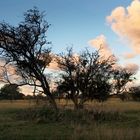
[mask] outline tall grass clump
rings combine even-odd
[[[94,110],[88,110],[84,109],[80,110],[64,109],[54,110],[51,108],[44,108],[40,107],[42,108],[30,108],[23,110],[17,114],[17,118],[31,121],[39,123],[44,123],[61,122],[65,122],[63,123],[71,122],[83,124],[88,124],[92,122],[94,123],[95,122],[114,121],[115,121],[123,119],[124,116],[120,113],[118,111],[114,111]]]

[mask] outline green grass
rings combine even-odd
[[[49,108],[36,107],[33,102],[25,101],[17,101],[12,103],[8,101],[0,101],[0,140],[140,140],[140,103],[136,102],[122,102],[118,100],[111,100],[102,104],[95,102],[89,102],[86,106],[87,110],[81,111],[76,111],[68,109],[67,108],[71,108],[72,104],[69,101],[68,106],[64,109],[60,109],[57,113]],[[64,100],[58,104],[63,108]]]

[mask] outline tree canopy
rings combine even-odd
[[[64,71],[61,75],[61,80],[59,83],[58,90],[63,93],[66,93],[69,98],[74,102],[76,108],[82,107],[85,101],[96,99],[100,101],[103,101],[107,99],[111,90],[111,86],[110,79],[112,78],[113,70],[112,72],[112,67],[115,63],[113,59],[112,60],[110,56],[108,59],[103,59],[99,54],[99,50],[94,52],[90,52],[87,50],[83,52],[79,55],[74,55],[74,54],[71,47],[67,52],[66,54],[60,54],[58,58],[58,66],[62,69],[60,70]]]
[[[19,99],[23,99],[24,94],[20,93],[20,88],[19,90],[18,85],[14,84],[7,84],[3,86],[0,90],[0,99],[5,99],[14,100]]]

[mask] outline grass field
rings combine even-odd
[[[81,111],[77,113],[75,111],[66,109],[61,109],[57,116],[53,111],[40,109],[37,108],[33,101],[16,101],[12,102],[8,101],[0,101],[0,140],[140,140],[140,103],[136,102],[124,102],[114,99],[116,100],[110,100],[104,103],[90,102],[85,107],[93,111],[89,112],[89,111]],[[67,108],[64,105],[66,101],[62,101],[58,104],[63,108]],[[43,115],[38,114],[34,117],[35,110],[39,110]],[[69,108],[73,106],[70,101],[68,104]],[[59,115],[61,119],[53,119]],[[41,117],[46,117],[45,119]]]

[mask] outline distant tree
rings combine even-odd
[[[14,84],[7,84],[3,86],[0,91],[0,98],[3,99],[15,100],[18,99],[23,99],[24,95],[25,94],[20,93],[20,88],[19,90],[18,85]]]
[[[122,101],[126,101],[131,100],[131,96],[129,91],[125,91],[120,94],[117,94],[117,98],[118,96]]]
[[[62,93],[67,95],[65,96],[72,100],[74,104],[76,109],[83,108],[84,103],[89,100],[98,99],[96,100],[102,101],[106,100],[109,96],[111,89],[111,85],[110,80],[112,76],[112,67],[114,64],[114,60],[110,57],[107,59],[102,59],[104,58],[99,55],[99,50],[92,53],[91,53],[87,50],[78,55],[75,55],[72,50],[72,48],[68,49],[66,54],[62,53],[57,58],[59,68],[63,71],[60,82],[58,84],[58,91]]]
[[[43,11],[41,14],[37,8],[33,8],[24,13],[24,18],[23,22],[19,23],[18,26],[12,26],[7,23],[4,22],[0,23],[0,53],[1,57],[5,58],[6,64],[3,66],[9,65],[13,65],[15,68],[15,74],[19,76],[20,76],[20,82],[19,82],[15,84],[22,85],[27,85],[34,86],[35,90],[39,88],[41,88],[43,92],[47,97],[54,108],[57,109],[57,106],[52,94],[51,93],[50,89],[49,84],[45,75],[44,72],[47,66],[48,66],[52,59],[51,54],[51,49],[46,46],[51,43],[47,41],[47,37],[46,34],[48,29],[50,25],[44,20],[44,16]],[[8,77],[8,73],[7,76],[5,77]]]
[[[140,101],[140,86],[136,86],[138,87],[131,87],[129,93],[130,91],[130,94],[133,100],[138,101]]]
[[[124,68],[118,68],[120,69],[115,69],[113,75],[113,93],[119,95],[117,96],[122,97],[123,100],[124,95],[122,94],[126,93],[127,89],[126,91],[126,85],[130,82],[131,82],[135,79],[134,74],[136,73],[132,72],[131,72]],[[120,95],[121,94],[123,95]]]

